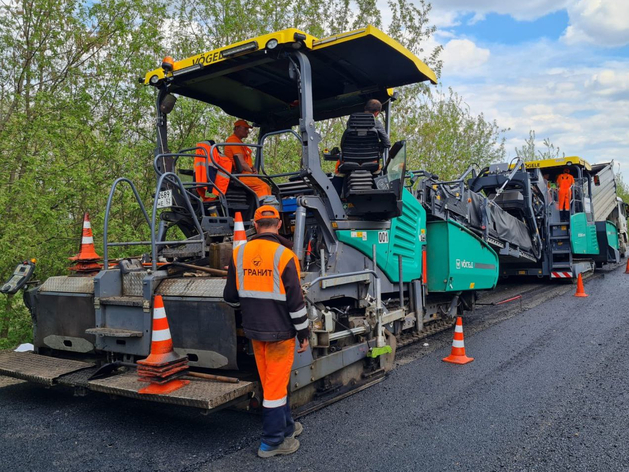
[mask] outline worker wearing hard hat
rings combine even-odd
[[[226,143],[239,143],[239,146],[229,145],[224,147],[224,154],[234,162],[233,168],[236,169],[241,166],[243,174],[256,174],[257,172],[253,165],[252,152],[250,148],[245,145],[242,140],[248,136],[252,127],[244,120],[237,120],[234,124],[234,132],[226,141]],[[240,181],[254,191],[260,199],[271,194],[271,190],[269,185],[259,178],[255,177],[239,177]]]
[[[254,216],[254,225],[257,233],[247,243],[236,248],[229,266],[223,296],[225,301],[233,307],[240,307],[242,314],[242,325],[245,336],[251,339],[263,391],[263,434],[258,456],[263,458],[294,453],[299,447],[299,442],[295,437],[302,433],[303,426],[292,419],[287,393],[296,345],[295,336],[299,342],[298,354],[308,349],[309,324],[300,282],[300,267],[298,259],[292,251],[281,244],[277,234],[282,224],[277,208],[265,204],[257,209]]]
[[[574,177],[570,174],[570,170],[566,167],[561,174],[557,177],[556,182],[558,189],[558,208],[562,213],[562,217],[564,212],[568,212],[567,215],[569,215],[570,207],[570,202],[572,195],[572,187],[575,182]],[[569,216],[567,216],[561,219],[567,220]]]

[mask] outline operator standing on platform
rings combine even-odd
[[[558,189],[558,199],[559,209],[562,213],[567,210],[569,216],[570,206],[570,202],[572,194],[571,189],[575,182],[574,177],[570,174],[570,170],[567,167],[563,169],[563,173],[557,177],[556,182]]]
[[[237,169],[237,163],[242,169],[242,173],[247,174],[256,174],[257,172],[253,165],[251,149],[244,144],[242,139],[247,137],[252,127],[244,120],[237,120],[234,124],[234,132],[226,141],[226,143],[239,143],[243,145],[235,146],[233,145],[224,147],[224,154],[233,161],[233,169]],[[251,188],[257,194],[258,198],[262,198],[271,194],[271,190],[269,185],[259,178],[255,177],[240,177],[241,182]]]
[[[235,249],[228,270],[227,280],[223,295],[226,302],[233,306],[240,306],[244,333],[251,340],[263,390],[263,434],[258,456],[264,458],[282,454],[291,454],[299,449],[299,441],[294,438],[303,432],[302,424],[292,420],[287,394],[287,390],[295,352],[295,335],[299,341],[298,353],[304,352],[308,346],[309,332],[307,314],[300,283],[300,268],[298,259],[292,251],[281,244],[277,234],[281,226],[280,214],[274,207],[266,205],[258,208],[254,216],[254,224],[257,234],[247,243]]]

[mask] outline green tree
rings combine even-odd
[[[616,176],[617,192],[617,196],[621,198],[625,203],[629,203],[629,186],[624,180],[621,173],[617,173]]]
[[[521,148],[515,148],[516,156],[523,158],[526,161],[538,160],[553,159],[561,157],[565,157],[565,153],[561,152],[560,148],[554,145],[550,140],[550,138],[545,138],[542,143],[543,149],[537,149],[535,141],[536,137],[536,134],[534,130],[529,130],[529,137],[525,139],[525,143]]]
[[[460,96],[450,89],[447,94],[439,90],[428,90],[418,97],[407,97],[402,103],[394,102],[394,114],[393,139],[407,139],[409,168],[429,170],[444,179],[454,178],[462,174],[469,165],[475,164],[479,169],[492,162],[503,161],[506,155],[503,135],[506,130],[499,127],[495,121],[487,121],[483,115],[474,115]]]
[[[160,2],[137,0],[104,0],[98,3],[85,3],[75,0],[21,0],[4,7],[0,14],[0,55],[3,65],[0,69],[0,139],[3,155],[0,165],[0,248],[0,278],[5,279],[19,260],[33,257],[38,260],[38,277],[44,279],[53,274],[63,272],[69,263],[67,257],[77,252],[83,212],[90,211],[96,234],[101,236],[107,190],[114,178],[123,175],[139,179],[145,197],[152,192],[147,184],[152,177],[151,162],[151,144],[145,139],[154,133],[151,122],[153,99],[137,90],[137,72],[155,63],[156,51],[152,46],[160,36],[158,20],[166,10]],[[0,343],[13,344],[23,333],[18,329],[14,334],[7,328],[28,325],[28,315],[10,298],[6,298],[0,316]],[[142,233],[136,217],[114,226],[115,237],[137,238]],[[117,199],[114,216],[129,204],[128,191],[125,197]]]

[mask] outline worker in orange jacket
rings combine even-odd
[[[303,352],[308,348],[309,324],[300,282],[300,264],[295,254],[279,242],[278,233],[282,223],[277,209],[268,204],[257,208],[254,217],[254,225],[257,233],[251,240],[235,249],[229,267],[223,296],[225,301],[235,307],[239,307],[242,313],[242,326],[246,337],[252,340],[254,354],[263,390],[263,434],[258,456],[264,458],[282,454],[291,454],[299,448],[299,441],[294,438],[303,431],[302,425],[292,420],[288,398],[288,385],[296,348],[295,335],[300,343],[297,353]]]
[[[561,174],[557,177],[556,182],[558,189],[558,207],[561,212],[567,211],[569,216],[570,206],[570,202],[572,194],[572,187],[575,182],[574,177],[570,174],[570,170],[566,167]],[[561,219],[567,219],[566,217]]]
[[[243,174],[256,174],[257,172],[253,165],[252,154],[252,150],[243,143],[242,139],[246,138],[249,134],[251,127],[245,120],[237,120],[234,124],[234,132],[226,141],[226,143],[238,143],[243,145],[237,146],[232,145],[224,147],[224,154],[233,161],[233,169],[237,169],[239,163]],[[263,198],[271,194],[271,189],[269,185],[259,178],[255,177],[240,177],[240,181],[249,187],[257,194],[258,198]]]

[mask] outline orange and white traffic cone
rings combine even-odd
[[[138,372],[141,381],[150,381],[150,385],[139,390],[139,394],[165,394],[176,390],[188,384],[188,381],[176,379],[188,369],[188,360],[186,356],[181,356],[175,353],[171,335],[162,297],[158,294],[154,300],[152,335],[150,355],[145,359],[137,361],[138,367]]]
[[[574,296],[579,297],[588,297],[584,290],[584,286],[581,274],[579,272],[577,282],[577,288],[576,292]]]
[[[460,364],[466,364],[473,361],[475,359],[466,356],[464,344],[464,338],[462,321],[462,317],[457,317],[451,353],[448,357],[442,359],[443,361],[451,363]]]
[[[242,216],[240,212],[236,212],[234,219],[234,229],[233,246],[233,250],[240,246],[246,243],[247,239],[243,221]]]
[[[81,243],[79,253],[75,256],[69,258],[73,262],[77,263],[68,269],[79,272],[91,272],[98,271],[102,268],[101,265],[96,263],[100,258],[95,249],[93,235],[89,215],[86,211],[84,215]]]
[[[629,274],[629,255],[627,258],[627,262],[625,274]]]

